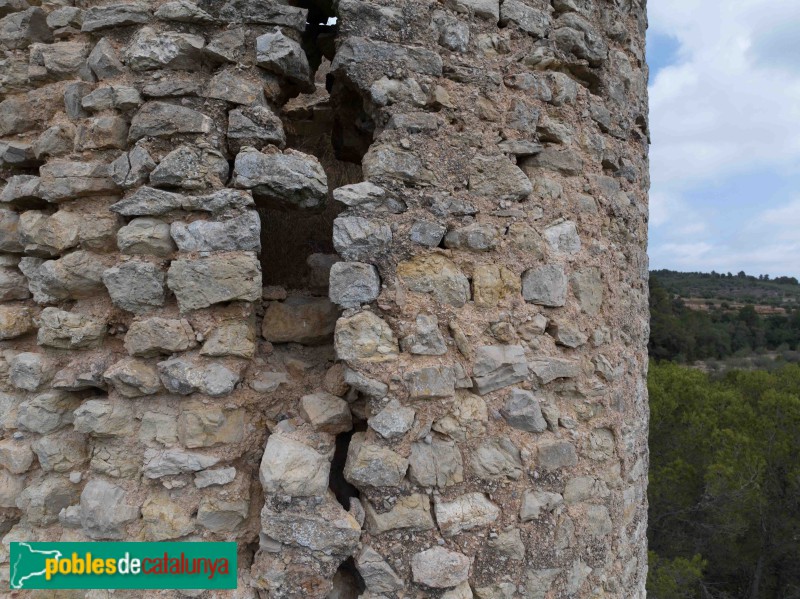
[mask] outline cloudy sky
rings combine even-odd
[[[800,276],[800,0],[649,0],[648,60],[650,65],[651,149],[651,221],[650,244],[651,268],[724,272]]]

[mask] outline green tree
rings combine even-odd
[[[776,372],[733,372],[716,382],[703,373],[674,365],[652,365],[650,373],[651,421],[650,544],[656,555],[658,576],[651,582],[660,586],[652,591],[656,597],[680,597],[693,595],[660,595],[656,593],[686,592],[684,583],[671,590],[663,586],[663,579],[687,564],[676,560],[703,559],[701,587],[703,598],[784,599],[800,598],[800,462],[800,366],[787,366]]]

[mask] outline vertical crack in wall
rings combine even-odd
[[[301,2],[295,4],[309,9],[308,23],[303,38],[303,48],[315,73],[316,90],[312,93],[300,95],[288,101],[282,108],[280,114],[286,132],[287,147],[317,157],[328,178],[328,200],[322,208],[312,211],[264,207],[258,208],[262,221],[262,270],[264,285],[282,285],[292,289],[304,289],[320,294],[327,294],[327,271],[336,259],[332,241],[333,221],[343,208],[332,200],[331,190],[362,180],[360,156],[352,156],[352,160],[343,160],[335,148],[335,133],[338,126],[338,118],[327,87],[327,79],[334,54],[337,26],[326,24],[334,15],[325,2]]]

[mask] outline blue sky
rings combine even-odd
[[[690,270],[800,276],[800,1],[790,0],[649,0],[648,60],[650,67],[651,136],[651,201],[650,250],[651,268]]]

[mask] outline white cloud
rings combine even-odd
[[[780,234],[790,234],[794,240],[800,238],[800,233],[797,228],[800,227],[800,197],[782,206],[764,211],[760,218],[760,222],[766,225],[770,225],[778,228]]]
[[[800,199],[779,207],[764,204],[764,210],[744,226],[730,214],[711,215],[708,209],[693,206],[689,198],[703,197],[700,192],[735,176],[763,176],[768,172],[784,178],[800,173],[800,55],[796,49],[800,25],[800,2],[789,0],[649,0],[650,32],[668,35],[678,40],[680,62],[656,73],[650,85],[652,147],[651,152],[651,225],[656,241],[651,250],[654,264],[675,268],[740,270],[745,267],[775,274],[798,273],[799,265],[785,254],[800,250],[800,236],[796,233],[800,220]]]

